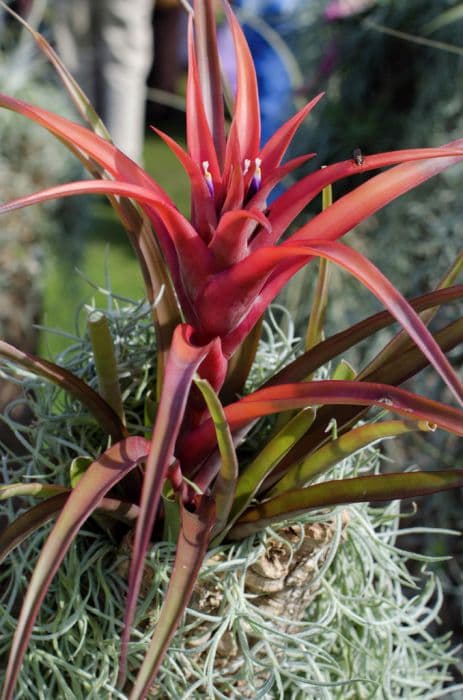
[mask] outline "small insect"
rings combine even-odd
[[[359,166],[363,165],[364,161],[364,158],[360,148],[356,148],[353,152],[353,160],[356,165]]]

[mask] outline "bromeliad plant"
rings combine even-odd
[[[86,99],[42,37],[33,35],[55,66],[91,129],[2,94],[0,104],[44,126],[78,156],[96,179],[59,186],[1,205],[2,213],[65,195],[107,193],[125,226],[143,272],[156,330],[157,378],[146,399],[156,404],[154,426],[145,434],[130,434],[118,385],[118,371],[104,319],[92,318],[90,324],[100,393],[66,369],[0,342],[0,354],[7,360],[53,382],[80,401],[107,434],[107,449],[88,464],[70,486],[12,485],[2,487],[2,496],[29,494],[45,499],[12,522],[0,536],[2,557],[44,523],[57,517],[28,587],[11,650],[2,699],[13,699],[16,681],[38,611],[54,576],[82,524],[93,514],[134,522],[134,533],[120,665],[120,683],[124,682],[127,650],[148,547],[153,538],[177,537],[176,555],[170,583],[151,644],[130,695],[133,700],[146,697],[189,600],[206,553],[216,543],[243,538],[313,509],[360,501],[380,501],[426,494],[463,485],[463,470],[393,473],[319,482],[320,477],[342,459],[379,440],[414,430],[440,429],[463,435],[463,411],[397,387],[429,363],[437,370],[459,403],[463,403],[463,387],[445,356],[463,337],[461,318],[432,336],[427,326],[439,305],[462,298],[463,287],[453,284],[463,262],[459,258],[435,291],[408,303],[376,267],[338,240],[366,217],[430,177],[463,160],[463,138],[442,147],[360,156],[312,172],[268,204],[271,190],[310,155],[282,162],[293,135],[321,96],[316,97],[260,147],[258,95],[252,59],[237,20],[226,3],[225,10],[235,44],[238,86],[227,133],[212,0],[195,0],[189,23],[189,67],[187,89],[187,153],[165,133],[157,132],[182,162],[191,182],[191,214],[187,220],[152,177],[114,147]],[[338,264],[368,287],[388,309],[323,341],[321,332],[327,263],[322,263],[304,354],[273,375],[262,388],[242,396],[258,343],[261,318],[268,306],[297,271],[316,258]],[[314,380],[316,370],[356,343],[397,320],[404,329],[359,375],[348,370],[330,380]],[[280,414],[261,451],[241,459],[238,447],[259,419],[270,414]],[[334,202],[326,201],[330,185],[339,179],[393,165]],[[325,208],[300,228],[284,238],[295,218],[323,191]],[[400,417],[359,425],[359,420],[372,405]]]

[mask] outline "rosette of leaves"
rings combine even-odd
[[[357,698],[382,690],[419,698],[445,697],[456,660],[448,635],[440,636],[435,631],[442,594],[423,557],[406,551],[399,536],[399,500],[380,507],[361,503],[308,514],[284,527],[267,528],[256,536],[210,548],[186,611],[148,697],[200,698],[205,697],[284,697]],[[164,539],[150,545],[145,562],[133,643],[128,648],[128,681],[125,691],[117,688],[117,659],[120,652],[119,635],[133,535],[104,525],[100,515],[99,523],[87,523],[70,548],[41,606],[14,696],[34,700],[42,691],[53,697],[106,699],[127,697],[142,655],[148,647],[170,579],[175,544]],[[41,428],[20,426],[9,411],[4,418],[22,438],[23,455],[16,459],[14,478],[25,492],[30,481],[36,494],[51,481],[65,489],[79,474],[82,466],[99,453],[104,433],[73,399],[48,382],[28,372],[17,373],[10,367],[10,380],[20,381],[27,392],[24,400]],[[111,329],[127,418],[132,430],[144,430],[144,390],[151,386],[155,375],[154,334],[147,303],[130,303],[112,293],[105,308],[89,310],[94,323],[96,313],[104,313]],[[17,623],[18,603],[50,528],[46,526],[36,531],[4,561],[0,575],[0,655],[6,654]],[[272,307],[266,319],[246,392],[251,392],[299,347],[290,317],[279,307]],[[324,481],[380,473],[383,460],[376,446],[369,446],[343,460],[321,477]],[[94,388],[99,384],[88,332],[57,358],[59,364],[76,373]],[[2,512],[14,520],[19,506],[1,489]],[[255,454],[259,430],[240,447],[241,456]],[[415,533],[439,540],[443,534],[430,527]],[[8,459],[2,459],[3,482],[11,482]],[[410,563],[421,569],[415,578],[409,572]],[[405,534],[416,535],[405,519]]]
[[[3,556],[44,523],[57,519],[44,545],[27,590],[11,648],[2,697],[11,699],[33,627],[47,590],[80,528],[91,515],[105,525],[109,518],[135,522],[119,668],[119,686],[125,685],[131,631],[143,578],[145,554],[152,541],[169,540],[176,542],[172,571],[150,646],[128,690],[131,700],[147,697],[194,589],[205,556],[219,543],[241,541],[277,524],[318,509],[356,502],[373,502],[423,495],[463,485],[462,470],[414,471],[318,480],[343,459],[378,440],[418,430],[444,430],[462,436],[463,410],[404,390],[398,386],[430,363],[460,404],[463,400],[463,388],[445,353],[461,342],[462,321],[459,317],[433,334],[427,327],[439,307],[461,298],[462,286],[454,284],[461,260],[454,262],[437,289],[408,303],[376,267],[358,252],[339,241],[351,228],[400,195],[463,159],[463,139],[435,148],[390,152],[336,163],[309,174],[268,205],[268,195],[283,178],[311,156],[282,161],[294,133],[321,97],[316,97],[261,146],[258,94],[251,56],[238,23],[228,5],[224,5],[234,42],[237,66],[237,87],[230,127],[226,130],[212,2],[197,0],[189,21],[189,70],[187,88],[187,153],[166,135],[158,132],[182,162],[191,182],[191,214],[187,220],[156,181],[114,147],[87,101],[43,38],[34,36],[58,71],[93,130],[6,95],[0,95],[0,105],[37,122],[59,137],[86,166],[96,179],[59,186],[1,205],[1,213],[50,199],[82,193],[107,193],[120,216],[141,266],[156,333],[156,378],[141,384],[144,426],[129,419],[124,400],[124,383],[141,374],[136,364],[128,367],[121,383],[113,342],[103,316],[90,318],[94,362],[99,382],[97,391],[78,373],[0,342],[0,354],[8,361],[53,383],[82,404],[99,425],[101,446],[96,455],[79,462],[79,472],[69,484],[9,485],[3,495],[36,494],[44,499],[11,523],[3,532],[0,543]],[[321,330],[326,298],[326,263],[321,266],[317,296],[310,313],[305,352],[275,372],[261,387],[242,395],[254,360],[264,311],[295,273],[317,257],[344,268],[379,298],[386,310],[322,341]],[[396,320],[404,329],[358,375],[342,364],[329,378],[317,379],[313,373],[353,345]],[[331,184],[352,175],[389,167],[332,203],[329,194]],[[324,190],[325,199],[322,211],[282,242],[283,234],[303,208]],[[238,449],[259,420],[277,415],[276,421],[265,424],[264,442],[249,452]],[[370,407],[393,413],[395,417],[359,425]]]

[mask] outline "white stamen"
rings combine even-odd
[[[214,187],[212,177],[209,171],[209,161],[203,161],[202,164],[205,179],[210,193],[213,198],[214,195]]]

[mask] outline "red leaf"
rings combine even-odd
[[[127,648],[143,571],[143,562],[150,539],[160,500],[162,488],[168,468],[174,459],[174,449],[182,421],[193,377],[204,358],[219,345],[219,341],[203,346],[194,346],[192,339],[193,328],[184,325],[177,327],[174,334],[166,368],[163,386],[152,436],[151,447],[146,466],[140,506],[140,511],[135,532],[132,558],[130,567],[128,592],[122,641],[120,672],[122,677],[125,671]]]
[[[279,165],[298,128],[309,113],[325,94],[321,93],[313,99],[277,130],[263,147],[260,154],[262,165],[263,179]]]
[[[227,17],[232,33],[235,51],[237,74],[237,86],[232,128],[239,135],[240,155],[237,165],[242,166],[245,159],[253,160],[258,156],[260,145],[260,113],[256,74],[252,57],[247,43],[241,28],[227,3],[224,3]]]
[[[194,0],[194,23],[196,38],[196,53],[198,61],[199,80],[201,88],[201,94],[205,112],[212,136],[219,166],[223,167],[225,144],[225,127],[224,110],[221,81],[220,65],[217,45],[214,6],[212,0]]]
[[[215,187],[220,183],[220,170],[210,128],[205,110],[198,73],[198,69],[194,47],[193,26],[190,18],[188,30],[188,74],[186,98],[187,107],[186,112],[187,141],[189,153],[194,162],[199,165],[204,162],[208,163]],[[224,122],[223,120],[221,140],[224,141]]]
[[[273,242],[277,241],[295,218],[326,186],[346,177],[399,163],[400,165],[380,174],[364,183],[338,200],[298,231],[296,240],[315,233],[317,238],[326,237],[320,233],[326,230],[326,226],[342,225],[335,237],[341,236],[362,220],[395,198],[463,159],[463,138],[439,148],[413,149],[377,154],[365,157],[362,165],[358,165],[352,160],[344,161],[328,166],[308,175],[294,185],[271,204],[269,214],[273,230]]]
[[[218,226],[212,237],[209,247],[213,253],[215,260],[227,268],[246,257],[248,253],[248,241],[259,223],[267,233],[270,231],[270,226],[268,221],[264,214],[256,209],[238,209],[236,210],[227,212],[222,215]]]
[[[205,555],[209,544],[210,535],[215,519],[215,508],[212,499],[203,494],[197,498],[198,507],[194,514],[181,505],[181,525],[176,548],[176,553],[173,571],[165,598],[150,646],[147,652],[130,695],[130,700],[143,700],[147,695],[162,662],[171,640],[179,624],[190,599]]]
[[[221,209],[221,213],[242,207],[244,199],[244,180],[242,167],[243,167],[240,154],[240,145],[237,131],[236,124],[232,124],[228,138],[224,169],[223,181],[224,185],[224,201]]]
[[[160,130],[153,127],[153,129],[164,141],[174,153],[182,165],[190,180],[191,188],[191,200],[192,204],[191,221],[193,227],[201,236],[208,243],[210,236],[210,230],[217,225],[217,217],[215,209],[215,202],[211,194],[207,185],[204,173],[199,166],[180,146],[176,141]]]
[[[33,574],[24,600],[13,641],[5,677],[2,700],[12,700],[17,678],[37,614],[51,582],[68,549],[81,526],[101,503],[105,494],[140,462],[145,459],[149,448],[149,442],[139,437],[130,437],[110,448],[91,464],[69,496],[66,504],[44,546]]]
[[[111,174],[115,178],[136,184],[150,189],[153,195],[165,203],[173,205],[171,200],[161,187],[142,169],[114,146],[88,129],[73,122],[39,107],[34,106],[0,93],[0,106],[10,109],[28,118],[44,127],[57,136],[67,144],[70,144],[91,157]]]
[[[269,387],[257,391],[225,407],[225,416],[233,432],[240,430],[254,420],[263,416],[284,411],[322,405],[377,406],[410,419],[428,421],[450,432],[463,436],[463,411],[390,385],[371,382],[339,381],[314,381],[309,383],[287,384]],[[198,465],[215,448],[215,435],[212,421],[206,421],[182,440],[177,455],[182,465]]]

